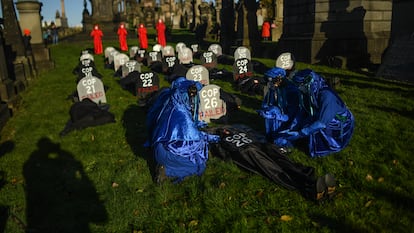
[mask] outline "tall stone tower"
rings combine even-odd
[[[64,0],[61,0],[61,14],[60,19],[61,27],[63,28],[67,28],[68,26],[68,20],[65,13],[65,7]]]

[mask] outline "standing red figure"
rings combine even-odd
[[[270,21],[265,21],[262,26],[262,36],[263,40],[268,41],[270,37],[270,30],[271,26],[269,22]]]
[[[103,49],[102,42],[103,32],[100,30],[98,25],[95,25],[93,29],[90,34],[90,35],[93,39],[94,47],[94,53],[97,54],[101,54],[103,53]]]
[[[162,20],[163,19],[159,19],[157,25],[156,23],[156,28],[157,32],[158,42],[161,46],[165,47],[166,45],[166,39],[165,34],[166,26]]]
[[[146,49],[148,48],[147,31],[147,30],[143,24],[140,24],[137,30],[138,37],[141,50],[142,49]]]
[[[127,39],[127,35],[128,33],[125,27],[124,23],[121,23],[119,27],[117,32],[119,40],[120,48],[121,51],[128,51]]]

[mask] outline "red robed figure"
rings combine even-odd
[[[121,51],[128,51],[127,39],[127,35],[128,33],[126,29],[124,24],[122,22],[119,27],[117,32],[119,40],[120,48]]]
[[[159,44],[164,47],[166,46],[166,39],[165,34],[166,26],[162,20],[160,19],[159,19],[156,25],[156,26],[158,41]]]
[[[95,25],[93,29],[90,34],[90,35],[93,39],[94,47],[94,53],[97,54],[101,54],[103,53],[103,49],[102,42],[103,32],[100,30],[98,25]]]
[[[139,43],[141,49],[146,49],[148,48],[147,31],[147,30],[143,24],[140,24],[137,30],[138,37]]]

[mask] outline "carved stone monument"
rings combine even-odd
[[[50,50],[46,48],[43,41],[41,25],[41,19],[40,12],[42,4],[36,0],[18,0],[16,3],[17,10],[19,11],[19,22],[21,30],[29,29],[31,33],[31,42],[32,52],[36,66],[37,70],[46,70],[54,67],[54,63],[51,59]]]

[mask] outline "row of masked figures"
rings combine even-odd
[[[348,145],[353,133],[354,119],[351,112],[335,91],[331,89],[323,77],[312,70],[295,70],[295,61],[291,53],[280,54],[274,67],[270,68],[259,62],[252,60],[248,49],[244,47],[236,48],[233,57],[222,54],[220,44],[211,44],[207,51],[199,51],[197,45],[187,46],[183,43],[178,43],[176,47],[155,45],[151,51],[132,46],[128,55],[108,46],[105,50],[105,68],[114,69],[114,76],[118,77],[121,87],[136,96],[138,105],[147,109],[146,120],[147,140],[144,146],[149,148],[157,165],[154,181],[161,183],[167,180],[179,183],[189,176],[200,175],[204,173],[210,155],[232,161],[242,168],[261,175],[288,189],[298,191],[309,199],[319,201],[329,199],[336,194],[336,182],[333,176],[328,173],[322,176],[315,176],[314,168],[292,161],[288,156],[290,149],[303,142],[308,144],[309,154],[313,157],[325,156],[342,150]],[[265,133],[258,132],[245,125],[229,125],[227,120],[242,104],[237,95],[229,93],[212,82],[217,79],[230,81],[236,89],[245,94],[263,96],[263,100],[257,111],[264,121]],[[90,68],[88,74],[84,75],[85,66],[81,63],[73,72],[79,74],[78,83],[85,77],[94,77],[99,80],[99,73]],[[163,74],[170,86],[161,88],[158,74]],[[218,69],[218,64],[232,65],[234,70]],[[99,108],[107,110],[102,100],[96,102]],[[76,97],[84,96],[78,88]],[[200,64],[194,64],[193,58],[199,59]],[[220,126],[210,126],[211,121],[215,123]],[[91,97],[98,98],[99,95],[85,95]]]

